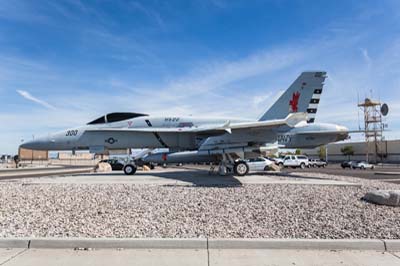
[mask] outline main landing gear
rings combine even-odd
[[[230,154],[223,154],[222,156],[222,160],[219,165],[218,168],[218,173],[223,176],[225,175],[234,174],[239,176],[243,176],[247,174],[249,171],[249,167],[247,163],[243,160],[239,159],[238,160],[234,160]]]
[[[234,173],[237,175],[242,176],[246,175],[249,171],[249,167],[245,161],[237,161],[239,162],[235,162],[234,167]]]

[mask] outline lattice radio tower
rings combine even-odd
[[[383,123],[382,117],[387,115],[389,109],[387,104],[382,104],[378,101],[375,101],[368,98],[364,98],[366,99],[357,106],[362,109],[364,116],[364,130],[366,146],[366,161],[376,163],[378,162],[378,154],[381,161],[382,161],[383,151],[383,131],[388,125]]]

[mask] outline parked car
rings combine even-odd
[[[307,156],[303,155],[286,155],[283,162],[284,167],[290,167],[294,168],[299,167],[303,169],[310,166],[309,161],[309,160]]]
[[[274,160],[275,164],[281,167],[281,169],[284,165],[284,160],[285,156],[280,156],[282,157],[274,158]]]
[[[353,161],[343,161],[341,164],[341,166],[343,169],[348,168],[352,168],[352,165],[356,163]]]
[[[107,160],[103,160],[99,161],[102,162],[109,163],[111,166],[112,170],[122,170],[124,166],[124,163],[120,161],[117,159],[105,159]]]
[[[277,158],[270,157],[266,156],[264,156],[264,158],[270,161],[275,162]]]
[[[246,162],[249,167],[249,171],[266,171],[270,169],[270,167],[274,162],[271,161],[271,160],[261,157],[257,158],[254,158],[246,160]]]
[[[324,161],[319,159],[309,159],[309,166],[312,167],[326,167],[327,165],[328,164]]]
[[[374,165],[368,163],[364,161],[361,161],[357,162],[353,164],[352,165],[352,169],[363,169],[361,170],[368,169],[374,169]]]

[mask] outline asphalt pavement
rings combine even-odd
[[[330,164],[324,168],[308,168],[304,169],[294,168],[296,169],[290,168],[286,168],[282,169],[282,173],[287,173],[303,171],[308,172],[314,172],[327,174],[343,176],[356,177],[366,179],[379,180],[394,183],[400,184],[400,167],[396,165],[392,166],[388,165],[381,166],[377,166],[372,170],[368,169],[364,170],[358,169],[350,169],[348,168],[344,169],[338,164]]]
[[[181,167],[176,167],[162,168],[158,167],[150,171],[137,171],[135,175],[126,175],[121,171],[114,171],[110,173],[91,173],[67,174],[58,176],[55,174],[51,176],[42,176],[39,178],[31,178],[22,180],[22,182],[32,184],[121,184],[152,185],[180,185],[185,186],[189,185],[204,186],[240,186],[244,184],[286,184],[309,185],[344,186],[361,186],[357,183],[334,180],[329,178],[319,178],[296,175],[284,175],[280,174],[276,175],[275,172],[259,173],[251,173],[243,177],[237,176],[221,176],[215,173],[210,174],[206,168],[195,166],[185,166]],[[18,182],[16,179],[11,182]]]
[[[391,165],[377,166],[372,170],[351,169],[347,168],[343,170],[339,164],[330,164],[324,168],[308,168],[304,169],[294,168],[286,168],[282,169],[282,173],[305,172],[311,172],[353,177],[377,180],[400,184],[400,166],[396,165]],[[13,179],[52,176],[68,176],[69,182],[77,181],[72,175],[89,173],[92,167],[78,166],[57,166],[55,167],[41,168],[9,169],[0,170],[0,179]],[[201,176],[205,180],[211,179],[215,180],[216,175],[207,176],[208,166],[196,165],[185,165],[182,167],[178,167],[158,168],[154,171],[149,172],[150,175],[154,174],[159,177],[164,178],[181,180],[182,171],[185,171],[185,175],[196,179]],[[108,173],[114,180],[123,179],[124,174],[120,171],[115,171],[112,173]],[[146,171],[139,175],[147,176]],[[84,178],[79,178],[80,180],[84,180]],[[235,177],[233,181],[237,182]],[[191,182],[193,180],[187,180]]]
[[[35,177],[54,176],[68,175],[77,174],[88,173],[93,170],[93,166],[52,166],[48,167],[35,167],[29,168],[7,169],[0,169],[0,180],[12,179],[29,178]]]

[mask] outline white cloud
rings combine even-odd
[[[249,118],[255,118],[278,98],[282,91],[287,88],[301,71],[312,69],[328,70],[328,78],[317,115],[317,121],[343,124],[352,129],[358,128],[357,115],[357,89],[361,95],[372,88],[380,89],[382,102],[400,95],[397,90],[400,80],[398,71],[400,63],[399,42],[393,42],[380,54],[374,54],[373,63],[367,49],[355,49],[350,57],[345,47],[362,47],[359,39],[355,38],[354,44],[350,42],[346,35],[328,40],[308,43],[256,52],[237,60],[213,59],[192,67],[188,74],[175,75],[168,81],[162,84],[154,83],[150,80],[137,86],[119,74],[116,78],[105,77],[91,76],[93,80],[109,80],[103,87],[86,91],[85,84],[92,80],[85,77],[85,82],[76,78],[77,90],[84,88],[78,95],[61,90],[46,97],[47,102],[37,98],[25,91],[17,91],[21,96],[54,111],[45,113],[39,110],[32,112],[3,112],[0,116],[1,124],[7,124],[9,129],[0,131],[0,138],[5,139],[0,148],[9,152],[16,151],[17,139],[30,137],[32,133],[36,135],[72,126],[80,125],[105,113],[115,111],[134,111],[160,115],[229,116]],[[58,84],[57,88],[70,84],[65,75],[57,74],[57,68],[34,64],[25,60],[10,60],[0,62],[0,79],[8,82],[10,89],[16,80],[25,80],[31,83],[36,81],[35,88],[43,88],[40,84]],[[391,108],[388,120],[392,130],[391,135],[396,135],[399,126],[393,121],[399,117],[399,109]],[[364,68],[367,62],[371,62],[371,69]],[[389,105],[394,107],[397,101],[393,100]],[[53,105],[49,103],[57,103],[57,110]],[[262,78],[258,83],[252,80]]]
[[[216,93],[225,89],[233,83],[262,75],[266,75],[291,66],[299,62],[306,56],[307,51],[300,49],[292,49],[283,47],[278,49],[258,52],[236,61],[211,61],[196,67],[188,74],[174,79],[167,83],[165,89],[157,88],[157,98],[164,102],[171,101],[176,102],[176,101],[206,93]],[[154,97],[153,89],[149,88],[143,93],[147,96]]]
[[[26,91],[21,90],[17,90],[17,93],[21,95],[24,98],[31,101],[36,103],[40,105],[49,109],[55,110],[56,108],[52,105],[46,102],[35,97],[28,92]]]
[[[258,95],[253,97],[253,105],[257,107],[261,104],[269,100],[272,94],[273,93],[269,92],[267,93],[262,95]]]
[[[363,58],[364,58],[365,62],[369,68],[370,66],[371,68],[372,62],[372,61],[368,53],[368,50],[363,48],[361,50]]]
[[[160,14],[153,9],[147,6],[145,6],[140,3],[136,1],[132,1],[134,2],[130,2],[130,6],[134,7],[133,8],[138,10],[144,13],[146,16],[155,21],[158,26],[163,29],[165,28],[165,23]]]

